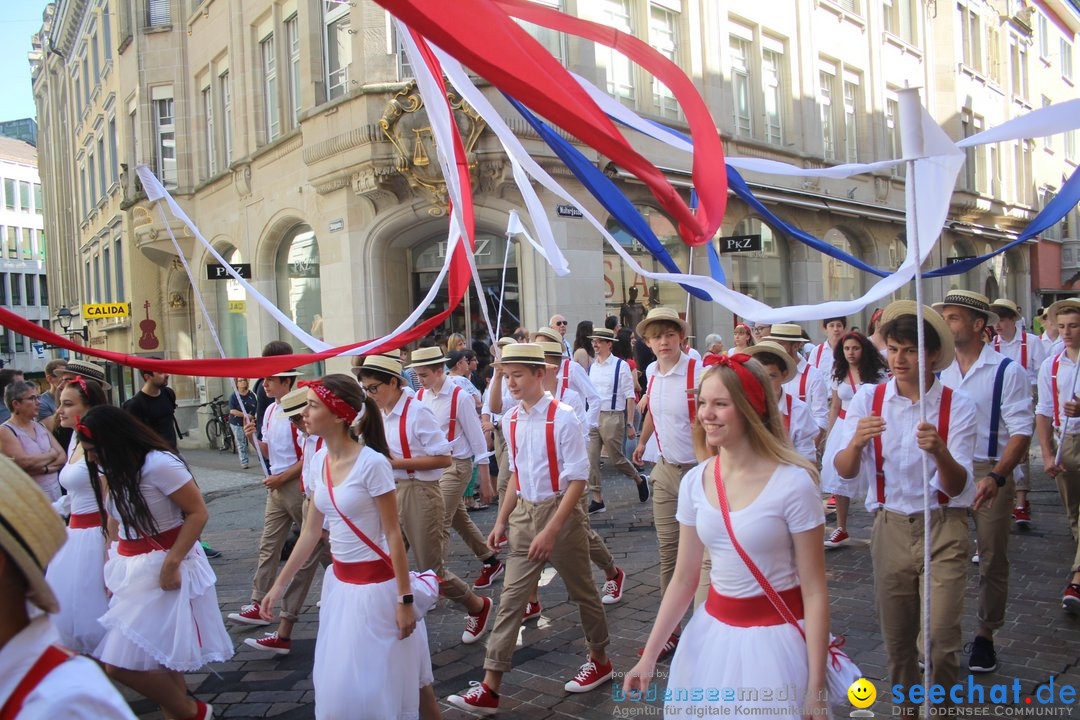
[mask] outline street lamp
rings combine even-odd
[[[88,327],[84,324],[79,330],[70,330],[71,323],[75,315],[66,306],[59,309],[57,315],[57,320],[66,335],[81,335],[84,343],[88,343]]]

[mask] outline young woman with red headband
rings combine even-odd
[[[160,705],[167,718],[205,720],[212,717],[212,707],[189,696],[182,673],[197,671],[208,663],[225,661],[233,656],[233,645],[225,629],[217,601],[215,575],[198,540],[209,516],[205,502],[187,466],[160,436],[125,410],[102,404],[91,409],[75,426],[75,434],[85,453],[92,489],[99,491],[102,475],[108,476],[107,503],[97,505],[101,516],[108,512],[110,535],[119,540],[104,569],[105,583],[112,594],[108,610],[100,619],[106,634],[93,653],[111,678],[133,689]]]
[[[333,562],[324,577],[313,671],[316,718],[327,720],[359,716],[385,718],[435,718],[442,717],[431,685],[433,680],[426,628],[422,616],[438,596],[437,578],[432,578],[432,593],[415,598],[398,516],[394,478],[380,410],[354,378],[341,374],[332,374],[308,384],[308,403],[302,413],[308,433],[322,437],[325,444],[313,459],[315,490],[300,536],[289,559],[259,608],[264,619],[272,620],[285,588],[319,542],[325,517],[328,521]]]
[[[755,341],[751,328],[745,323],[738,323],[735,327],[733,332],[734,344],[734,351],[737,352],[754,345]]]
[[[672,660],[668,683],[669,700],[664,709],[669,717],[694,716],[725,703],[720,697],[686,701],[695,688],[795,688],[788,698],[742,702],[743,709],[772,708],[779,714],[793,706],[823,717],[829,640],[828,600],[822,547],[824,516],[816,483],[816,470],[792,448],[784,429],[777,403],[763,366],[745,354],[725,356],[703,376],[698,395],[697,431],[712,456],[687,473],[680,487],[677,518],[681,525],[676,568],[640,661],[627,675],[623,691],[628,697],[648,690],[659,652],[697,591],[704,549],[711,555],[709,599],[696,609]],[[788,609],[789,623],[738,551],[743,550]]]

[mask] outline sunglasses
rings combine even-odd
[[[566,326],[568,325],[568,321],[560,321],[555,324],[558,326]]]

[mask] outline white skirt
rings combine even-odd
[[[874,467],[866,467],[865,461],[856,478],[846,479],[840,477],[833,464],[833,460],[838,453],[844,449],[840,438],[841,434],[838,430],[842,422],[838,419],[828,437],[823,451],[820,477],[821,483],[821,488],[824,493],[834,494],[849,498],[865,498],[868,488],[868,479],[874,472]]]
[[[107,543],[100,527],[79,529],[68,528],[66,542],[52,559],[46,571],[46,579],[59,601],[60,609],[52,618],[63,645],[81,654],[91,654],[105,635],[105,629],[98,620],[106,612],[109,605],[104,578],[104,571]]]
[[[392,579],[379,583],[361,585],[341,582],[330,565],[326,570],[322,587],[319,625],[312,676],[315,695],[315,716],[317,720],[351,720],[355,718],[378,718],[382,720],[413,720],[419,717],[419,689],[434,682],[425,621],[419,620],[413,633],[407,639],[399,640],[396,619],[398,596],[396,580]]]
[[[163,591],[160,586],[160,571],[167,552],[159,550],[131,557],[121,556],[113,549],[104,569],[106,586],[113,592],[108,611],[99,619],[107,633],[92,655],[104,663],[135,671],[155,670],[163,666],[179,672],[193,672],[208,663],[224,661],[232,657],[234,650],[232,641],[225,629],[218,605],[215,586],[216,577],[197,541],[180,565],[181,587],[174,591]]]

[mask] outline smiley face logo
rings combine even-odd
[[[850,702],[854,707],[862,709],[870,706],[876,700],[876,689],[874,685],[864,678],[860,678],[850,686],[847,694]]]

